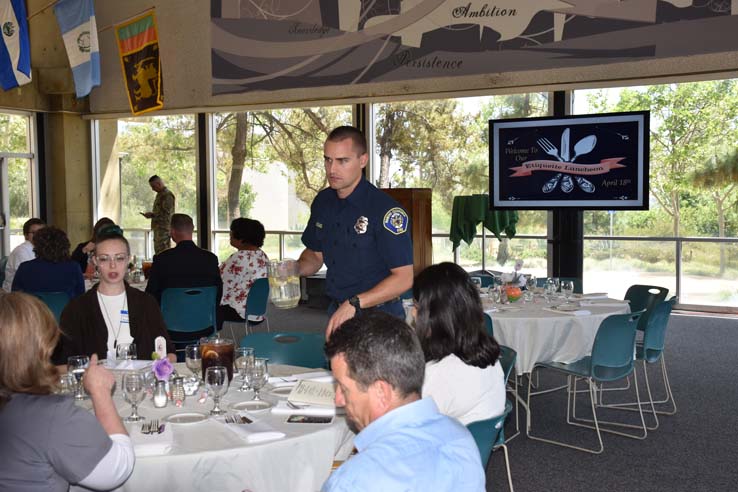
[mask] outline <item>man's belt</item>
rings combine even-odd
[[[381,307],[385,305],[397,302],[401,302],[403,300],[398,296],[379,304],[365,309],[377,308]],[[341,301],[334,299],[330,298],[332,302],[339,306],[348,299],[348,298]]]

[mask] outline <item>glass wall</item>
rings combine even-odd
[[[33,121],[31,115],[0,113],[0,156],[3,160],[3,174],[7,174],[7,181],[0,184],[3,188],[0,196],[7,195],[9,209],[4,212],[8,220],[9,232],[9,241],[7,253],[24,241],[22,230],[23,223],[30,218],[38,214],[35,178],[35,163],[34,158],[35,150],[33,134]]]
[[[548,94],[544,93],[514,95],[477,97],[375,104],[373,108],[374,122],[374,154],[372,179],[378,187],[432,188],[432,224],[434,234],[449,234],[454,196],[489,193],[488,119],[542,116],[549,114]],[[464,243],[458,248],[458,262],[469,271],[485,267],[492,270],[511,269],[511,259],[522,258],[537,266],[546,256],[545,242],[534,241],[523,246],[519,240],[499,242],[490,232],[483,242],[481,224],[476,238],[470,246]],[[534,211],[520,211],[517,234],[546,235],[546,212]],[[451,242],[447,238],[436,236],[433,246],[434,263],[454,260]]]
[[[231,221],[238,217],[248,217],[261,221],[267,231],[294,233],[290,234],[269,234],[263,248],[270,258],[288,257],[296,258],[303,248],[299,236],[309,220],[310,204],[317,193],[326,186],[323,158],[323,142],[332,128],[352,123],[352,106],[336,106],[233,113],[218,113],[213,115],[213,123],[216,130],[215,196],[216,208],[213,223],[216,231],[214,244],[216,253],[223,260],[235,250],[229,245],[228,231]]]
[[[629,285],[639,283],[669,287],[671,295],[680,294],[680,303],[725,306],[738,306],[738,186],[721,167],[736,159],[735,144],[738,139],[738,80],[721,80],[705,82],[581,91],[574,92],[574,110],[578,114],[619,111],[650,110],[650,209],[646,211],[585,211],[585,272],[584,285],[586,291],[606,291],[615,296],[622,296]]]

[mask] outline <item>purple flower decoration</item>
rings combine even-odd
[[[173,371],[173,366],[166,357],[155,361],[154,360],[152,371],[158,380],[162,381],[166,381],[169,377]]]

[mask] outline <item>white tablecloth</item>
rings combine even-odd
[[[211,420],[190,424],[166,424],[173,429],[174,437],[171,451],[167,455],[138,457],[131,477],[119,490],[133,492],[179,490],[186,491],[315,492],[329,476],[334,459],[345,460],[353,446],[353,433],[348,430],[343,417],[337,416],[331,424],[298,424],[286,423],[286,415],[273,415],[267,410],[249,414],[254,421],[261,421],[286,434],[285,438],[258,444],[247,444],[241,437],[225,428],[221,423]],[[139,413],[147,419],[158,418],[162,421],[165,416],[184,411],[206,413],[214,406],[210,398],[203,404],[197,403],[197,397],[187,397],[185,405],[179,409],[171,403],[163,409],[155,409],[149,397],[139,407]],[[236,390],[240,382],[236,377],[221,404],[225,410],[230,404],[252,398],[252,392],[241,393]],[[276,365],[270,367],[270,374],[284,377],[307,369]],[[120,414],[124,417],[130,414],[130,406],[122,400],[122,396],[116,390],[115,399]],[[276,402],[281,398],[269,395],[266,387],[261,392],[265,400]],[[140,432],[140,424],[127,424],[129,433]],[[183,364],[177,364],[177,370],[183,374],[190,374]]]
[[[524,304],[520,302],[506,306],[519,310],[488,312],[493,321],[494,335],[499,344],[513,348],[517,353],[516,369],[518,374],[530,373],[536,362],[572,362],[590,354],[592,345],[598,328],[603,319],[611,315],[629,312],[629,306],[625,304],[600,305],[596,306],[583,306],[579,309],[591,311],[591,315],[577,316],[570,314],[553,312],[543,309],[552,306],[537,298],[535,303]]]

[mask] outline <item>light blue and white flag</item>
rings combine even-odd
[[[93,0],[59,0],[55,5],[54,9],[61,32],[72,70],[75,84],[77,98],[87,97],[93,87],[100,85],[100,69],[99,50]]]
[[[0,0],[0,28],[2,32],[2,46],[0,46],[0,83],[5,91],[21,85],[28,84],[31,80],[30,53],[28,30],[26,15],[25,0]]]

